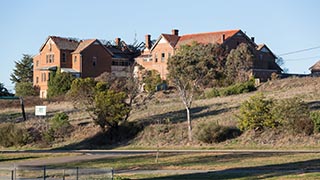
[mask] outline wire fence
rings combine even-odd
[[[13,167],[0,167],[0,180],[109,180],[107,179],[113,180],[114,172],[112,168],[106,169],[79,168],[78,167],[72,168],[49,168],[45,166],[17,166]]]

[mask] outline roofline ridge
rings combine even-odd
[[[215,33],[230,32],[234,32],[232,31],[237,32],[242,30],[240,29],[235,29],[233,30],[227,30],[219,31],[205,32],[195,33],[182,35],[182,36],[186,36],[199,35],[208,34]]]

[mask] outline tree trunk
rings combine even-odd
[[[190,143],[192,140],[192,128],[190,114],[190,108],[188,107],[186,107],[187,115],[188,130],[188,139]]]

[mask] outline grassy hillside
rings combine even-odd
[[[220,143],[212,144],[206,144],[198,141],[194,138],[193,142],[188,144],[187,139],[187,126],[185,121],[186,116],[184,107],[176,93],[168,93],[160,92],[154,95],[153,99],[142,106],[135,107],[128,121],[138,122],[140,127],[135,137],[111,145],[105,142],[108,140],[102,135],[97,133],[100,129],[93,124],[88,114],[78,109],[76,109],[68,102],[40,102],[48,105],[48,118],[52,117],[56,112],[66,112],[69,116],[69,120],[74,127],[74,131],[70,136],[55,142],[52,146],[58,148],[58,147],[79,148],[182,148],[188,147],[197,148],[290,148],[294,146],[298,148],[307,148],[320,147],[319,135],[315,134],[310,136],[293,135],[272,131],[257,134],[252,132],[246,132],[237,138]],[[244,94],[206,99],[195,100],[192,106],[191,115],[193,126],[193,132],[197,131],[197,126],[202,122],[216,122],[221,125],[232,126],[236,126],[237,122],[235,117],[241,104],[257,92],[263,92],[268,98],[279,99],[294,97],[299,97],[309,104],[311,110],[320,110],[320,93],[318,90],[320,87],[320,78],[291,78],[267,82],[260,85],[257,91]],[[28,122],[21,122],[19,115],[20,108],[3,107],[0,111],[0,122],[17,121],[22,125],[26,127],[37,126],[47,120],[46,119],[33,116],[34,110],[33,105],[27,108]],[[40,145],[33,145],[33,147],[23,147],[26,148],[32,148]]]
[[[320,98],[318,90],[320,86],[320,78],[311,78],[292,78],[272,81],[261,84],[256,92],[249,93],[224,97],[219,97],[210,99],[196,100],[193,105],[192,112],[192,121],[195,132],[198,124],[205,121],[213,121],[219,124],[229,126],[236,126],[237,122],[235,116],[238,113],[239,105],[257,92],[263,92],[268,98],[279,99],[294,97],[299,97],[309,104],[311,110],[318,110],[320,106]],[[186,145],[187,136],[185,118],[185,110],[179,98],[175,94],[171,95],[158,94],[155,100],[151,102],[143,109],[135,111],[131,116],[131,120],[138,121],[143,120],[149,122],[150,125],[146,127],[132,143],[132,145],[143,146],[156,146],[158,145],[162,147]],[[279,147],[288,147],[292,145],[304,147],[307,146],[318,146],[318,133],[309,137],[301,136],[295,136],[284,133],[270,131],[260,134],[255,134],[251,132],[244,133],[238,138],[221,143],[212,145],[204,144],[195,140],[192,146],[198,146],[214,148],[230,148],[237,147],[252,148],[268,147],[273,148],[274,146]]]

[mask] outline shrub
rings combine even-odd
[[[306,103],[304,103],[301,99],[297,98],[290,98],[288,99],[278,100],[273,109],[273,116],[282,124],[283,128],[288,130],[292,132],[293,133],[299,134],[303,133],[304,134],[309,135],[313,133],[314,126],[313,122],[310,117],[310,111]]]
[[[146,71],[143,75],[143,83],[145,83],[144,89],[148,92],[152,93],[156,91],[157,84],[158,85],[162,83],[162,81],[160,75],[157,71],[153,70],[149,71]]]
[[[310,117],[314,124],[314,132],[315,132],[319,133],[320,131],[320,111],[315,111],[310,113]]]
[[[12,123],[7,123],[5,124],[1,124],[0,127],[0,145],[4,147],[16,146],[23,145],[27,144],[29,137],[28,131],[25,129],[17,127],[18,126]]]
[[[218,89],[216,88],[212,88],[211,90],[206,93],[205,94],[205,98],[212,98],[220,96],[220,93]]]
[[[242,83],[238,83],[234,85],[223,88],[220,92],[220,96],[225,96],[238,94],[252,92],[250,91],[255,91],[256,89],[254,80],[252,80]]]
[[[43,133],[43,140],[48,143],[52,142],[53,141],[57,138],[62,138],[67,135],[71,132],[71,126],[68,120],[69,118],[67,114],[63,112],[61,113],[56,113],[54,117],[50,119],[49,124],[49,129]]]
[[[195,134],[197,139],[202,142],[207,143],[217,143],[222,142],[228,139],[231,139],[237,137],[241,134],[240,130],[234,127],[230,127],[222,126],[214,122],[209,122],[211,123],[200,123],[197,127],[196,133]]]
[[[226,96],[238,94],[247,93],[253,91],[257,90],[256,89],[254,80],[251,80],[243,83],[239,83],[223,88],[219,89],[215,88],[213,88],[209,91],[206,94],[205,92],[205,97],[207,98],[211,98],[221,96]]]
[[[247,101],[242,104],[240,108],[240,112],[237,117],[239,124],[239,128],[242,130],[250,130],[248,129],[257,130],[262,130],[266,128],[280,128],[288,131],[295,134],[304,134],[309,135],[313,133],[314,127],[314,123],[310,117],[310,111],[308,107],[301,99],[297,98],[292,98],[276,101],[271,100],[267,100],[261,93],[252,97]]]
[[[279,125],[279,122],[275,121],[271,112],[272,106],[273,108],[274,102],[271,100],[267,100],[264,96],[264,95],[259,93],[243,103],[240,107],[240,112],[238,116],[237,115],[240,130],[262,130],[267,127],[267,128],[271,128],[275,127]]]

